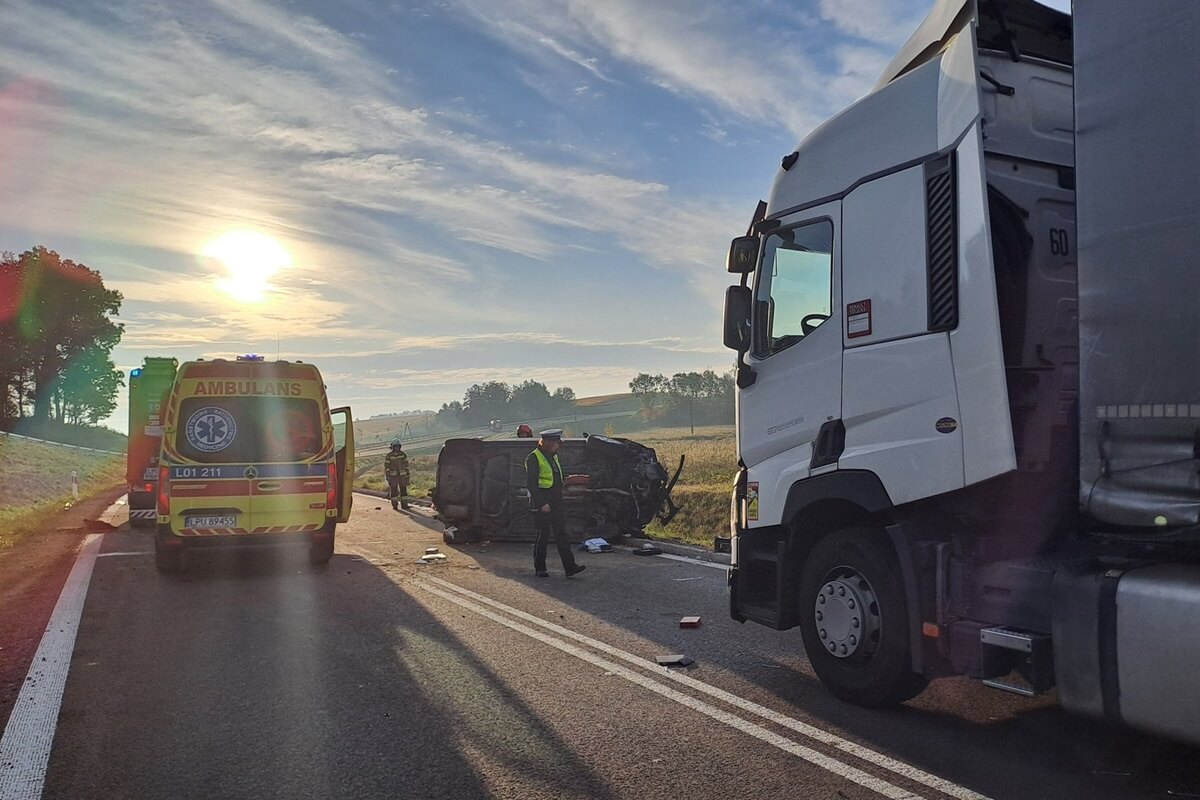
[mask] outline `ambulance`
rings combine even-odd
[[[307,545],[312,564],[324,565],[333,555],[336,523],[347,521],[351,510],[354,446],[350,407],[330,409],[321,375],[314,365],[299,362],[267,361],[252,355],[230,359],[200,360],[181,364],[165,405],[158,473],[156,563],[162,573],[182,569],[184,553],[193,548],[216,546]]]

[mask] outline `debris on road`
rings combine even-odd
[[[118,529],[119,526],[97,519],[88,519],[86,517],[83,521],[83,528],[95,531],[109,531]]]
[[[608,541],[602,538],[593,538],[584,541],[580,547],[581,551],[592,553],[606,552],[610,552],[612,548]]]
[[[658,555],[663,553],[662,549],[649,543],[645,543],[639,548],[632,551],[634,555],[640,555],[644,556],[653,555]]]
[[[439,552],[439,548],[435,546],[426,548],[422,557],[418,559],[417,564],[430,564],[448,561],[446,555]]]
[[[686,668],[695,664],[694,659],[682,654],[673,654],[671,655],[656,656],[656,660],[659,665],[668,668]]]
[[[701,624],[701,617],[697,616],[685,616],[680,619],[679,624],[679,628],[698,628]]]

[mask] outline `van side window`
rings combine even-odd
[[[762,358],[796,344],[811,333],[832,315],[833,224],[828,220],[821,220],[806,225],[777,231],[767,238],[755,288],[755,352]]]

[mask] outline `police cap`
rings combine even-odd
[[[541,439],[549,441],[561,441],[563,433],[563,429],[550,429],[540,432],[539,436]]]

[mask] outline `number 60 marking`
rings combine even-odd
[[[1066,256],[1070,255],[1070,248],[1068,236],[1068,232],[1064,229],[1058,228],[1050,228],[1049,233],[1051,254],[1061,256]]]

